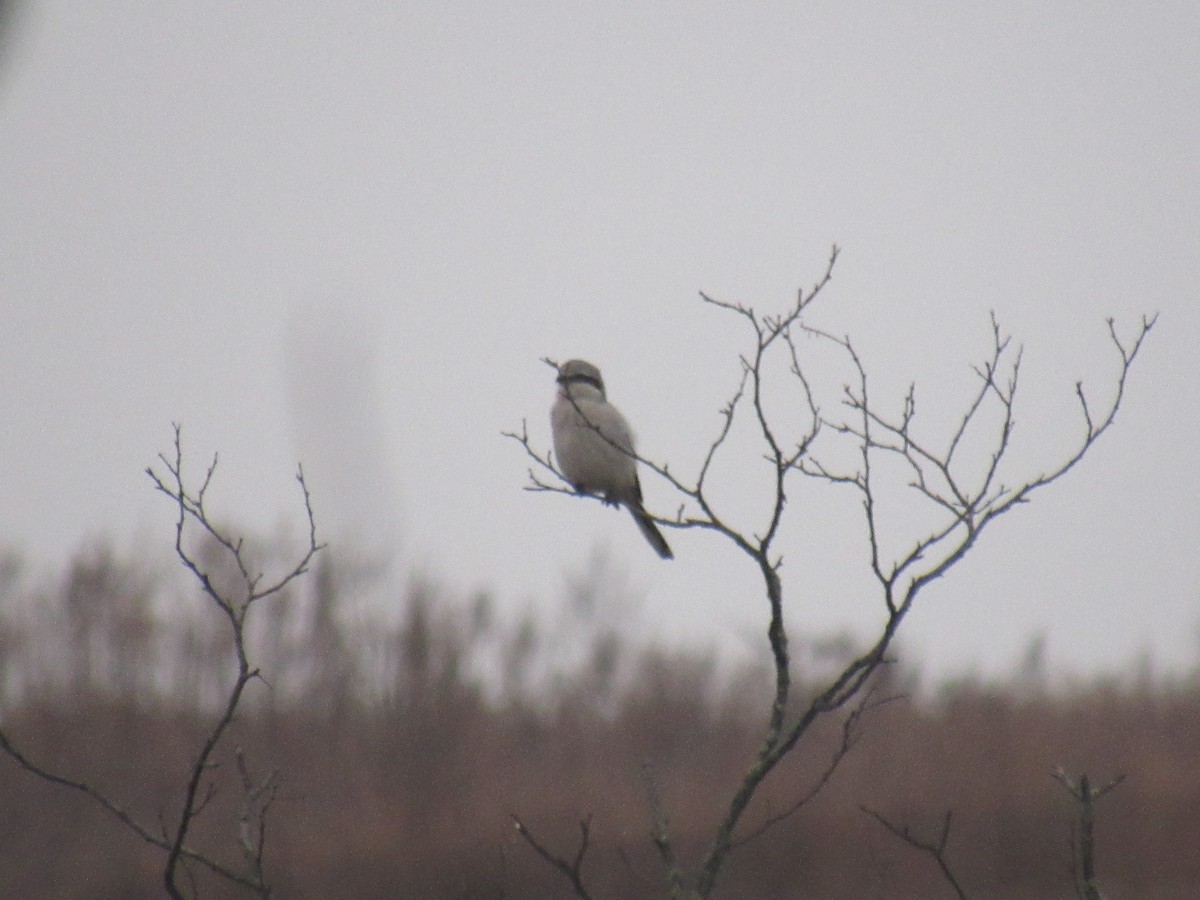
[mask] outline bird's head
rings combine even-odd
[[[570,391],[573,385],[587,385],[595,389],[603,399],[605,392],[604,385],[599,368],[589,362],[579,359],[572,359],[558,367],[557,383],[562,386],[563,392]]]

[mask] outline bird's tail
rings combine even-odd
[[[632,515],[641,532],[659,556],[664,559],[673,559],[673,554],[665,539],[653,521],[643,509],[630,505],[629,508]]]

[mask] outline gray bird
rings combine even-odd
[[[601,496],[606,503],[627,507],[642,533],[661,558],[672,559],[673,554],[665,539],[644,509],[634,450],[632,431],[622,414],[606,400],[604,385],[598,367],[586,361],[573,359],[560,366],[557,380],[559,387],[550,413],[554,447],[560,470],[578,491]]]

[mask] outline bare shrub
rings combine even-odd
[[[660,525],[680,530],[701,529],[719,534],[748,556],[757,567],[768,614],[767,641],[774,672],[774,690],[757,749],[738,784],[728,790],[725,810],[715,817],[711,842],[695,863],[684,859],[675,846],[675,822],[649,777],[647,794],[651,811],[650,837],[662,860],[666,894],[674,900],[709,897],[732,849],[745,842],[738,827],[756,837],[787,816],[771,816],[758,825],[743,826],[743,819],[764,782],[826,716],[840,714],[854,728],[877,703],[867,688],[888,655],[901,625],[924,587],[948,573],[974,546],[991,524],[1075,467],[1112,423],[1124,396],[1127,375],[1155,319],[1144,318],[1132,340],[1124,342],[1110,319],[1109,334],[1118,362],[1112,399],[1098,406],[1079,382],[1075,388],[1082,428],[1072,450],[1033,474],[1014,470],[1010,462],[1022,352],[991,318],[991,347],[974,370],[975,388],[945,434],[918,418],[916,386],[910,386],[895,414],[873,393],[866,366],[849,337],[809,325],[803,317],[830,282],[839,251],[834,246],[823,276],[780,315],[762,314],[753,307],[700,295],[704,303],[738,320],[750,341],[741,356],[741,378],[722,410],[716,432],[696,472],[689,477],[610,442],[668,485],[680,502],[676,514],[651,517]],[[782,554],[776,545],[789,497],[815,482],[845,487],[861,506],[865,518],[867,556],[885,618],[873,643],[809,695],[795,699],[789,636],[784,619]],[[767,460],[773,490],[756,526],[737,525],[716,499],[710,476],[741,410],[750,416],[759,439],[756,452]],[[517,834],[569,880],[577,896],[591,896],[582,869],[591,840],[591,816],[581,818],[579,837],[571,854],[556,853],[517,817]],[[535,449],[526,426],[506,435],[520,443],[533,462],[527,489],[573,495],[577,493],[550,453]],[[820,395],[818,374],[805,356],[805,337],[837,350],[850,369],[850,380],[833,403]],[[910,499],[901,522],[920,522],[908,536],[889,533],[886,508],[897,484],[907,485],[921,515],[914,515]],[[781,361],[794,382],[781,387],[773,382]],[[748,473],[758,460],[745,458],[738,467]],[[856,741],[847,739],[834,767]],[[803,806],[808,795],[803,793],[788,814]]]

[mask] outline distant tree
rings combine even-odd
[[[933,434],[918,421],[915,386],[910,385],[896,414],[888,414],[871,389],[866,367],[850,338],[808,325],[803,316],[831,280],[839,250],[834,246],[823,276],[780,315],[764,315],[753,307],[701,295],[702,302],[735,317],[748,330],[751,343],[742,356],[740,381],[722,410],[720,424],[695,474],[684,478],[666,464],[633,454],[640,464],[671,488],[681,502],[676,514],[653,516],[658,525],[674,529],[702,529],[720,534],[750,558],[758,570],[769,615],[767,635],[775,683],[758,750],[713,828],[710,846],[696,865],[687,865],[677,854],[669,814],[649,773],[645,785],[654,820],[650,836],[664,866],[666,895],[675,900],[710,897],[729,853],[795,813],[824,784],[855,741],[865,715],[890,698],[876,697],[869,687],[922,589],[957,565],[993,522],[1072,470],[1112,423],[1125,394],[1127,376],[1155,318],[1144,317],[1132,340],[1122,340],[1110,318],[1108,332],[1119,359],[1112,399],[1097,406],[1079,382],[1075,387],[1082,427],[1073,449],[1035,475],[1019,475],[1008,466],[1022,353],[991,316],[991,349],[975,370],[975,388],[947,434]],[[809,696],[794,698],[778,539],[788,499],[806,480],[846,487],[859,500],[865,520],[866,549],[884,618],[880,629],[868,646]],[[735,526],[709,490],[714,461],[724,452],[736,416],[744,410],[752,419],[760,453],[769,461],[772,496],[756,529]],[[823,717],[843,714],[843,741],[822,778],[784,810],[754,825],[742,824],[749,805],[765,781]],[[900,481],[924,507],[934,525],[911,537],[899,554],[887,554],[880,509]],[[556,853],[515,816],[517,834],[570,882],[577,897],[591,897],[583,869],[590,841],[590,818],[582,820],[575,850],[569,856]],[[832,411],[818,399],[812,366],[799,341],[809,337],[841,354],[853,374]],[[535,447],[525,426],[505,435],[519,442],[533,462],[527,490],[576,494],[551,454]],[[794,382],[788,392],[772,383],[780,357]],[[792,396],[792,403],[780,405],[767,397]]]

